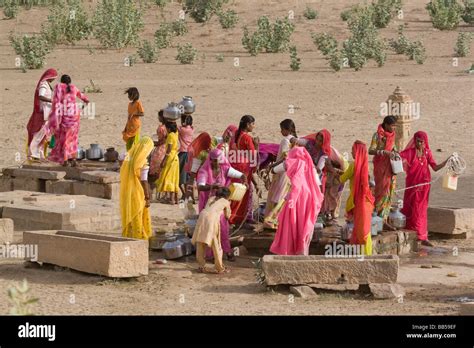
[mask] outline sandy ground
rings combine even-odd
[[[345,69],[337,73],[333,72],[313,44],[309,33],[327,31],[342,39],[348,36],[346,25],[339,17],[340,12],[359,1],[340,0],[328,1],[233,1],[232,7],[241,18],[237,28],[223,31],[215,17],[205,26],[188,21],[189,33],[174,40],[174,46],[181,42],[191,42],[199,51],[199,59],[194,65],[184,66],[175,62],[176,48],[163,49],[156,64],[139,63],[131,67],[124,67],[124,58],[136,49],[101,50],[93,39],[73,46],[60,46],[47,56],[47,65],[70,75],[77,86],[83,88],[92,78],[104,93],[88,95],[96,108],[96,118],[81,121],[80,144],[86,148],[91,142],[124,150],[121,133],[126,120],[127,99],[123,92],[129,86],[138,86],[145,109],[142,134],[152,135],[157,127],[157,111],[171,101],[177,101],[184,95],[191,95],[196,100],[195,133],[205,130],[218,135],[231,123],[237,123],[242,115],[249,113],[257,118],[256,134],[265,142],[280,142],[279,122],[288,116],[295,120],[298,132],[304,135],[326,127],[333,133],[333,144],[342,152],[348,151],[356,138],[368,142],[380,121],[379,106],[399,85],[421,105],[421,117],[411,129],[428,131],[435,158],[440,161],[456,150],[467,161],[468,169],[460,179],[458,191],[451,193],[442,192],[439,182],[432,187],[431,204],[467,207],[474,207],[474,180],[472,143],[473,76],[463,73],[473,62],[474,52],[453,67],[453,49],[458,32],[474,31],[463,23],[456,31],[441,32],[432,28],[423,0],[406,1],[403,7],[407,26],[406,35],[413,40],[419,39],[424,42],[428,57],[424,65],[418,65],[404,57],[390,54],[384,67],[379,68],[372,62],[360,72]],[[455,314],[459,304],[448,300],[452,297],[474,296],[474,245],[469,241],[436,242],[449,250],[454,244],[462,251],[458,257],[434,254],[403,259],[399,282],[408,289],[404,303],[370,300],[362,295],[321,294],[318,300],[289,302],[287,291],[269,292],[256,284],[250,256],[243,254],[229,275],[220,277],[195,274],[193,262],[172,262],[165,266],[151,266],[151,274],[138,280],[114,281],[70,271],[25,269],[18,261],[1,260],[0,289],[5,289],[11,282],[27,278],[40,301],[37,312],[47,314],[395,314]],[[26,33],[38,32],[48,13],[46,8],[20,12],[16,20],[0,20],[0,168],[16,164],[16,153],[24,160],[25,126],[31,113],[34,89],[42,70],[28,71],[25,75],[15,68],[15,54],[8,42],[9,32]],[[268,14],[273,18],[287,15],[290,10],[295,11],[296,30],[292,37],[303,63],[299,72],[290,71],[288,53],[251,56],[241,47],[242,25],[254,26],[259,15]],[[150,39],[162,20],[158,10],[152,6],[146,13],[144,38]],[[316,21],[307,21],[301,16],[307,2],[321,13]],[[153,215],[159,218],[174,213],[170,207],[153,204]],[[395,37],[399,21],[394,21],[380,33],[385,38]],[[165,14],[167,20],[178,19],[179,4],[166,7]],[[443,268],[421,269],[419,262],[437,263]],[[0,296],[0,314],[8,311],[6,296]],[[224,63],[217,62],[214,55],[224,53]],[[459,273],[457,278],[446,277],[449,272]],[[289,115],[289,105],[295,105],[295,112]],[[75,294],[75,304],[70,303],[70,295]],[[239,67],[234,66],[235,57],[239,59]],[[92,54],[87,48],[88,44],[95,49]]]

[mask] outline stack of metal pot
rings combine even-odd
[[[160,236],[155,236],[150,239],[150,248],[156,250],[162,250],[164,254],[164,259],[176,259],[185,256],[191,255],[194,250],[191,240],[184,232],[178,232],[170,235],[166,235],[166,237]]]

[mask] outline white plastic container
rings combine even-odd
[[[448,173],[445,173],[443,177],[442,187],[445,189],[452,191],[458,190],[457,189],[458,176],[452,175]]]
[[[393,174],[396,175],[404,172],[403,167],[403,163],[401,158],[397,156],[393,159],[390,160]]]

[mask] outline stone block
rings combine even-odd
[[[148,274],[149,257],[148,252],[148,242],[144,240],[105,236],[96,234],[68,231],[31,231],[23,233],[23,244],[29,244],[38,245],[38,262],[47,263],[80,271],[109,277],[118,278],[136,277]]]
[[[33,178],[29,177],[14,177],[12,181],[13,181],[13,190],[33,191],[40,192],[45,192],[46,190],[46,181],[42,179]]]
[[[295,256],[265,255],[262,260],[262,266],[265,277],[266,285],[288,284],[292,285],[313,284],[359,284],[382,283],[395,283],[397,280],[399,265],[399,258],[395,255],[389,255],[367,256],[363,258],[335,258],[317,255],[303,256]]]
[[[308,284],[308,286],[314,289],[322,290],[339,291],[357,291],[359,288],[359,284]]]
[[[13,190],[13,180],[11,177],[7,176],[0,176],[0,192],[14,191]]]
[[[92,182],[84,181],[73,181],[73,190],[74,194],[86,195],[86,196],[99,198],[108,199],[118,200],[120,191],[119,190],[119,183],[115,183],[101,184]]]
[[[460,308],[460,313],[458,314],[463,315],[474,316],[474,302],[464,302],[466,303],[461,303]]]
[[[371,292],[375,299],[379,299],[402,298],[405,296],[405,289],[401,285],[397,284],[384,283],[380,284],[374,284],[372,283],[368,285]]]
[[[73,182],[75,181],[69,180],[60,180],[58,181],[46,181],[46,187],[45,189],[46,193],[61,194],[66,194],[70,195],[74,194],[73,187]]]
[[[13,177],[30,178],[46,180],[58,180],[62,179],[66,176],[66,172],[64,171],[41,170],[35,169],[13,168],[3,168],[3,174]]]
[[[304,286],[290,286],[290,292],[296,296],[304,299],[315,298],[319,297],[314,291],[311,287],[302,285]]]
[[[81,173],[80,178],[85,181],[89,181],[91,182],[103,184],[112,183],[116,183],[120,182],[120,175],[118,172],[108,171],[86,171]]]
[[[446,234],[462,234],[474,230],[474,208],[460,208],[438,207],[428,207],[428,231],[431,232]]]
[[[13,220],[8,218],[0,218],[0,244],[11,243],[13,242],[13,238],[14,224]]]

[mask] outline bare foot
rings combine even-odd
[[[422,242],[421,240],[421,245],[430,247],[434,247],[434,246],[431,242],[427,240],[423,240]]]

